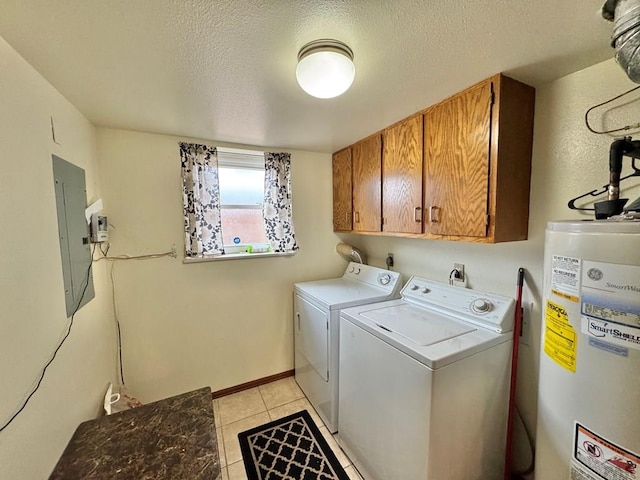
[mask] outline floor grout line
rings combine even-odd
[[[225,469],[228,465],[226,453],[226,446],[225,444],[223,432],[221,430],[220,435],[220,439],[222,443],[223,447],[224,454],[225,460]]]
[[[222,420],[220,409],[220,404],[219,399],[216,399],[218,402],[217,406],[218,414],[220,418],[220,424],[221,424],[219,428],[220,432],[220,439],[222,443],[223,447],[224,454],[225,460],[225,464],[224,468],[227,469],[228,467],[227,451],[226,444],[224,437],[223,429]]]
[[[269,409],[268,408],[265,399],[264,401],[264,397],[260,388],[260,386],[258,386],[254,388],[257,388],[259,394],[265,408],[265,410],[269,416],[269,418],[271,418],[270,414],[268,412]]]

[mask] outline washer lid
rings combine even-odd
[[[390,292],[388,290],[349,279],[342,278],[300,283],[295,284],[295,290],[297,294],[309,300],[314,301],[324,308],[330,310],[335,310],[370,303],[379,302],[391,299],[397,296],[397,290]]]
[[[318,303],[322,308],[334,310],[397,298],[401,287],[400,273],[382,269],[368,265],[358,264],[351,262],[342,277],[323,280],[295,283],[295,292],[308,300]]]
[[[383,329],[397,334],[420,346],[428,346],[478,330],[470,325],[461,323],[435,316],[425,318],[424,312],[405,304],[400,306],[383,308],[362,313],[362,317],[369,319]]]
[[[348,321],[360,327],[431,369],[435,370],[463,359],[508,341],[512,338],[512,333],[498,333],[425,306],[420,306],[400,299],[348,308],[340,311],[341,322]]]

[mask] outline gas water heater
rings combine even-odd
[[[640,219],[627,217],[607,220],[550,222],[546,228],[543,318],[541,340],[535,480],[640,480]]]
[[[609,162],[610,182],[601,191],[595,190],[569,201],[569,208],[584,210],[575,206],[577,200],[606,193],[608,198],[594,205],[596,221],[572,221],[550,222],[547,227],[545,247],[543,312],[541,338],[535,478],[539,480],[640,480],[640,198],[627,206],[627,199],[619,199],[619,183],[626,178],[639,176],[640,142],[629,137],[615,140],[611,145]],[[631,80],[640,84],[640,0],[606,0],[602,13],[606,19],[614,22],[612,45],[616,50],[616,59]],[[633,173],[621,179],[622,160],[625,155],[632,158]]]

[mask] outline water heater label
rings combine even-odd
[[[569,324],[568,314],[566,309],[562,306],[551,301],[547,300],[545,315],[544,350],[549,357],[561,366],[572,372],[576,371],[577,334],[573,327]]]
[[[640,456],[591,431],[584,426],[575,422],[573,454],[571,464],[571,480],[639,480],[637,469],[640,462]]]
[[[582,332],[592,337],[596,337],[602,340],[618,345],[630,348],[640,349],[640,329],[618,324],[612,322],[599,320],[588,316],[582,315]]]
[[[579,301],[581,260],[577,258],[557,255],[553,255],[552,262],[551,291],[558,296],[572,301],[577,303]]]
[[[581,296],[581,331],[591,337],[625,347],[630,348],[640,349],[640,282],[640,267],[596,262],[584,261]]]

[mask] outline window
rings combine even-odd
[[[268,251],[269,245],[265,232],[262,212],[264,197],[264,152],[222,148],[218,148],[218,171],[219,177],[222,235],[225,252],[230,253],[237,253],[249,250],[256,252]]]
[[[203,261],[228,258],[249,257],[248,253],[267,255],[293,255],[298,249],[292,219],[291,170],[291,154],[286,152],[259,152],[217,147],[200,144],[179,142],[181,164],[183,195],[185,246],[185,260]]]

